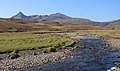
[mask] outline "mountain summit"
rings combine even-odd
[[[61,20],[70,19],[71,17],[65,15],[60,13],[54,13],[56,14],[52,14],[48,16],[50,17],[45,20],[55,20],[53,21]]]
[[[25,15],[21,12],[20,12],[16,15]]]
[[[28,16],[25,15],[21,12],[17,13],[19,14],[13,16],[12,18],[19,19],[28,19]]]

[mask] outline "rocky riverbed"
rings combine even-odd
[[[65,49],[59,50],[61,51],[56,52],[42,53],[38,51],[40,50],[32,50],[32,53],[31,50],[27,51],[22,51],[18,54],[22,56],[16,59],[10,59],[6,58],[6,54],[1,55],[0,57],[4,57],[2,58],[0,58],[0,71],[108,71],[106,70],[112,71],[112,69],[118,69],[118,71],[119,71],[120,57],[120,52],[112,50],[114,48],[110,48],[106,42],[105,40],[92,36],[80,35],[77,36],[72,38],[76,40],[77,44],[77,46],[72,47],[68,47]],[[36,52],[36,54],[32,54],[35,52]]]
[[[116,52],[111,50],[113,48],[109,48],[104,40],[96,37],[90,37],[92,36],[88,37],[87,37],[81,40],[79,40],[79,43],[83,45],[85,47],[78,48],[70,52],[68,55],[70,55],[73,57],[62,60],[57,61],[53,63],[50,63],[41,65],[27,69],[22,70],[25,71],[108,71],[106,70],[111,71],[115,69],[117,70],[115,71],[119,71],[119,69],[115,67],[115,66],[119,64],[120,62],[119,63],[120,58],[116,56],[120,55],[120,52]],[[80,39],[80,35],[79,38],[77,39]]]
[[[31,50],[21,51],[17,54],[21,56],[20,57],[16,59],[12,59],[8,58],[7,57],[8,54],[1,54],[0,58],[1,56],[0,65],[0,71],[23,71],[21,70],[36,66],[41,65],[48,63],[55,62],[62,59],[70,58],[72,56],[66,56],[67,54],[68,53],[72,50],[76,48],[76,46],[74,47],[68,47],[64,49],[59,50],[61,51],[56,52],[52,52],[44,53],[39,51],[41,50]],[[36,54],[33,54],[34,53]]]

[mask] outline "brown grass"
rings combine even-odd
[[[102,29],[99,27],[95,27],[86,25],[74,24],[64,23],[54,22],[46,21],[48,22],[44,21],[39,21],[27,20],[13,19],[0,19],[0,31],[3,32],[8,32],[9,31],[16,32],[16,30],[29,31],[45,30],[52,31],[58,31],[71,30],[69,31],[74,30],[93,30]]]

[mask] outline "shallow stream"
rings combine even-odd
[[[71,57],[71,58],[66,59],[62,60],[60,60],[54,63],[50,63],[39,66],[34,67],[27,69],[22,70],[25,71],[107,71],[107,69],[109,69],[120,63],[120,52],[116,52],[110,51],[110,50],[106,48],[106,42],[102,39],[92,36],[87,36],[85,39],[79,40],[79,43],[85,46],[81,48],[77,48],[77,49],[72,51],[69,53],[67,54],[72,56]]]

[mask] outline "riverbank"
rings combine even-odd
[[[116,51],[120,51],[120,39],[111,38],[106,40],[110,47],[112,48]]]
[[[77,34],[68,34],[70,35],[74,35],[74,37],[70,37],[75,40],[76,40],[77,44],[77,47],[76,45],[67,47],[63,49],[60,49],[56,52],[47,52],[49,53],[44,52],[44,53],[39,50],[32,50],[20,51],[18,54],[22,56],[16,59],[1,59],[0,62],[0,71],[49,71],[83,71],[83,70],[90,71],[105,71],[114,67],[120,63],[119,61],[120,59],[118,56],[120,55],[120,52],[118,52],[110,49],[114,49],[110,47],[109,46],[106,42],[106,41],[100,38],[95,37],[93,36],[89,36],[82,34],[83,35]],[[5,56],[4,53],[3,56]],[[67,33],[66,36],[68,35]]]
[[[108,48],[106,41],[102,39],[95,37],[92,36],[91,38],[91,36],[89,37],[77,36],[78,39],[81,39],[80,37],[82,37],[82,39],[83,40],[79,40],[79,43],[83,45],[85,47],[78,48],[68,53],[68,55],[73,55],[71,56],[73,57],[62,60],[57,61],[53,63],[50,63],[41,65],[27,69],[22,70],[25,71],[49,71],[47,70],[52,71],[106,71],[114,67],[118,64],[119,64],[118,60],[120,60],[120,58],[115,57],[119,55],[120,55],[120,52],[116,52],[110,49],[113,49],[109,47]]]
[[[75,46],[73,47],[67,47],[64,49],[59,50],[61,51],[56,52],[42,53],[38,53],[35,51],[29,51],[31,50],[27,51],[22,51],[18,53],[20,55],[21,53],[21,57],[20,57],[16,59],[8,59],[8,58],[0,60],[0,71],[15,71],[13,70],[18,71],[20,71],[24,69],[40,65],[44,65],[43,64],[55,62],[62,59],[70,58],[71,56],[70,55],[68,56],[65,55],[70,52],[70,51],[75,49],[77,47]],[[30,54],[29,52],[33,53],[36,52],[36,54]]]

